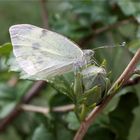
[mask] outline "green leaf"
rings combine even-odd
[[[124,14],[130,16],[128,15],[132,15],[136,13],[136,11],[135,2],[134,2],[130,0],[119,0],[118,3],[120,7],[124,13]]]
[[[77,118],[74,112],[70,112],[66,115],[65,120],[68,124],[69,129],[73,130],[77,130],[79,128],[80,124],[80,123]]]
[[[7,56],[5,57],[9,56],[12,50],[12,46],[11,43],[6,43],[0,46],[0,56]]]
[[[139,91],[140,89],[139,84],[134,87],[136,88],[132,88],[134,92],[135,89],[136,91],[136,93],[138,97],[139,101],[139,106],[138,107],[134,109],[133,114],[134,112],[134,120],[133,120],[131,128],[129,134],[128,140],[138,140],[140,136],[139,129],[140,131],[140,96]]]
[[[6,100],[11,101],[12,101],[16,99],[16,92],[14,87],[7,86],[9,85],[7,84],[0,83],[0,101],[4,100],[8,101]]]
[[[56,128],[57,128],[57,140],[72,140],[73,138],[72,132],[65,127],[61,124],[58,124]]]
[[[120,7],[122,11],[126,16],[130,16],[133,15],[139,23],[140,21],[140,4],[138,0],[132,1],[134,0],[118,0],[118,2],[117,2]]]
[[[73,73],[68,73],[63,75],[57,76],[52,80],[53,81],[49,83],[53,86],[51,87],[53,87],[58,91],[61,93],[62,93],[68,96],[72,99],[73,99],[73,90],[71,85],[73,82]]]
[[[9,139],[18,140],[22,140],[21,136],[20,135],[17,131],[15,127],[14,126],[10,126],[5,130],[7,131],[2,132],[0,135],[0,140],[11,140]]]
[[[135,24],[131,23],[128,23],[128,24],[120,26],[118,29],[118,30],[121,34],[123,36],[127,38],[129,38],[133,39],[135,36],[137,30],[137,26],[136,28]],[[129,31],[128,29],[129,27]]]
[[[55,140],[53,134],[50,132],[49,131],[46,127],[45,129],[45,127],[42,123],[42,125],[38,126],[35,130],[32,137],[32,140]]]
[[[122,139],[127,140],[130,128],[131,128],[132,123],[134,119],[133,109],[138,106],[138,99],[135,93],[134,92],[130,92],[126,94],[121,96],[121,98],[118,105],[116,109],[109,113],[110,122],[110,126],[114,132],[115,132],[117,136],[117,140],[118,140]]]
[[[91,140],[91,138],[94,138],[96,140],[114,140],[115,136],[115,133],[114,135],[113,130],[112,132],[109,128],[97,125],[93,126],[95,127],[90,128],[89,132],[88,133],[85,138],[85,140]]]
[[[53,106],[57,106],[69,104],[71,103],[71,99],[69,97],[59,93],[60,94],[55,94],[52,98],[50,102],[50,105]]]
[[[140,47],[140,39],[136,39],[131,41],[130,42],[128,45],[129,50],[134,54],[136,53],[136,52]]]
[[[103,98],[101,90],[101,87],[97,86],[94,86],[93,88],[85,92],[81,97],[81,100],[83,98],[84,99],[85,97],[85,104],[88,106],[90,106],[94,104],[98,104],[102,99]]]
[[[9,103],[2,107],[0,111],[0,119],[1,119],[7,116],[15,107],[17,103],[16,102],[13,102]]]

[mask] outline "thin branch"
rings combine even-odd
[[[24,104],[20,106],[21,109],[25,111],[34,112],[41,113],[45,115],[47,115],[50,111],[51,110],[47,107],[43,107],[32,105],[28,105]]]
[[[66,112],[74,109],[75,105],[74,104],[71,104],[62,106],[54,107],[52,110],[52,111],[57,112]]]
[[[41,91],[46,85],[47,82],[43,81],[37,81],[39,82],[35,82],[34,84],[29,90],[24,97],[23,96],[22,103],[28,104],[26,103],[29,103],[34,97],[38,96]]]
[[[123,87],[124,87],[136,85],[139,83],[140,83],[140,76],[137,77],[133,79],[129,79],[126,83],[126,85],[125,83]]]
[[[102,103],[102,104],[96,107],[87,117],[81,124],[79,129],[76,134],[74,138],[74,140],[82,140],[91,124],[93,123],[96,118],[103,110],[110,101],[114,96],[116,92],[115,89],[117,88],[115,87],[121,84],[122,85],[126,84],[127,80],[131,77],[135,69],[137,64],[140,60],[140,48],[136,53],[135,55],[130,62],[124,71],[121,75],[116,81],[110,89],[109,91],[109,95],[107,97]]]
[[[46,0],[40,0],[41,10],[42,14],[41,14],[44,26],[44,28],[46,28],[47,30],[48,26],[48,16],[47,12],[48,14],[46,6]]]
[[[81,40],[79,43],[79,44],[83,49],[87,44],[88,43],[92,40],[94,39],[99,35],[105,32],[119,27],[123,25],[125,25],[131,22],[135,22],[135,19],[133,17],[129,17],[129,18],[119,21],[111,25],[107,25],[103,27],[96,29],[94,30],[93,28],[93,31],[90,35],[83,38]]]
[[[34,112],[43,113],[41,114],[47,115],[50,111],[57,112],[66,112],[74,109],[74,104],[71,104],[62,106],[54,107],[51,109],[47,107],[42,107],[33,105],[29,105],[23,104],[22,106],[21,104],[21,109],[25,111]]]
[[[136,20],[132,17],[129,17],[129,18],[119,21],[111,25],[107,25],[101,28],[95,30],[94,33],[96,35],[100,34],[109,30],[114,29],[120,26],[125,25],[131,22],[131,21],[135,21]]]

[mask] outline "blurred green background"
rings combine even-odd
[[[21,100],[25,97],[27,92],[32,86],[33,82],[28,80],[18,80],[20,74],[12,72],[8,72],[9,57],[11,53],[12,49],[10,44],[4,44],[10,42],[10,39],[8,30],[11,25],[24,23],[31,24],[41,27],[46,27],[46,20],[48,24],[49,29],[62,34],[70,38],[74,41],[78,43],[80,47],[84,49],[89,48],[91,49],[103,46],[110,46],[110,48],[97,50],[95,54],[96,59],[100,62],[105,58],[107,61],[107,70],[112,72],[110,77],[112,82],[118,77],[126,66],[136,51],[140,46],[140,2],[135,0],[49,0],[45,1],[41,0],[0,0],[0,76],[0,127],[10,113]],[[117,94],[89,130],[85,137],[85,140],[140,140],[140,111],[139,100],[140,102],[139,84],[124,88]],[[10,121],[6,127],[0,134],[0,140],[39,140],[72,140],[79,126],[79,123],[73,111],[62,113],[49,113],[47,116],[40,113],[25,112],[23,111],[12,121]],[[61,92],[55,89],[47,83],[45,87],[41,89],[39,96],[33,98],[33,100],[29,103],[38,106],[50,107],[64,105],[72,103],[72,101],[65,95],[61,94]],[[124,41],[126,45],[121,46]],[[115,48],[111,46],[119,46]],[[45,14],[47,15],[47,20],[46,18]]]

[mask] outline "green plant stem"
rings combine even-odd
[[[74,140],[82,140],[91,124],[95,121],[96,117],[101,113],[106,106],[114,96],[117,91],[115,90],[117,86],[121,84],[121,88],[125,83],[126,85],[127,80],[129,80],[129,79],[132,75],[135,70],[137,64],[140,60],[140,49],[138,49],[138,50],[126,68],[120,76],[112,86],[109,90],[108,92],[108,96],[106,98],[102,103],[102,104],[96,107],[85,119],[81,124],[80,127],[77,132],[74,138]]]

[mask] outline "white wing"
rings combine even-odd
[[[83,53],[81,49],[75,44],[71,41],[65,37],[61,35],[54,32],[37,27],[32,25],[25,24],[21,24],[19,25],[15,25],[10,27],[10,29],[9,29],[13,47],[14,47],[13,51],[17,61],[20,66],[27,74],[32,75],[38,75],[43,71],[48,77],[53,76],[60,74],[62,74],[72,69],[72,65],[75,61],[80,60],[82,59],[83,55]]]

